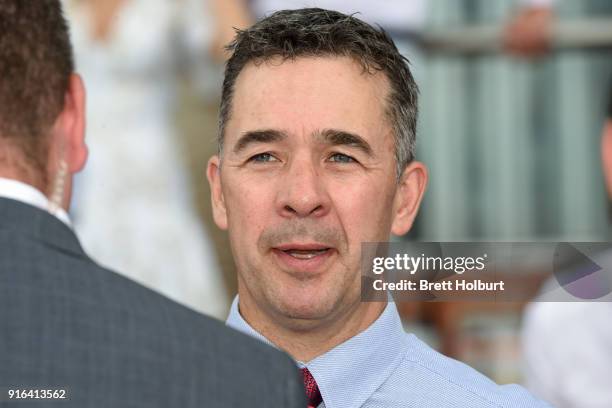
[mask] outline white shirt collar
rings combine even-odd
[[[42,192],[30,185],[17,180],[0,177],[0,197],[8,198],[28,204],[48,212],[53,215],[68,226],[72,227],[69,216],[63,208],[52,208],[51,204]]]

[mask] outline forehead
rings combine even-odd
[[[305,57],[284,61],[275,59],[258,64],[249,63],[238,76],[234,89],[231,118],[227,126],[226,138],[231,139],[243,132],[255,129],[281,129],[290,134],[309,134],[318,130],[331,128],[349,131],[366,137],[387,134],[391,128],[385,113],[387,96],[389,88],[386,76],[380,72],[370,73],[364,71],[362,66],[349,57]]]

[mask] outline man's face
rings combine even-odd
[[[360,298],[360,268],[361,242],[386,241],[390,232],[405,233],[410,227],[414,214],[406,215],[407,209],[416,212],[424,184],[411,188],[397,183],[394,140],[390,123],[385,114],[386,98],[390,88],[384,75],[364,73],[360,65],[347,58],[323,58],[299,58],[293,61],[275,60],[258,65],[248,64],[240,74],[235,85],[231,118],[226,127],[224,149],[221,159],[211,158],[208,171],[212,189],[215,219],[220,228],[228,228],[238,273],[241,304],[247,295],[265,313],[297,321],[326,320],[358,303]]]

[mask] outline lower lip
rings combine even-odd
[[[321,272],[323,266],[335,252],[336,250],[330,249],[320,254],[308,259],[302,259],[294,257],[283,251],[278,249],[273,249],[272,251],[283,266],[291,271],[309,273]]]

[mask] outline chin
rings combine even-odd
[[[289,276],[281,274],[279,279],[269,281],[266,297],[269,305],[273,307],[280,316],[304,323],[326,320],[343,308],[342,303],[351,302],[355,299],[360,300],[360,286],[352,287],[346,284],[349,280],[344,274],[330,272],[319,275],[318,278],[301,281]]]
[[[275,302],[277,309],[281,314],[290,319],[303,320],[320,320],[324,319],[331,314],[334,309],[336,302],[323,294],[319,291],[309,291],[299,290],[289,294],[285,297],[277,298]]]

